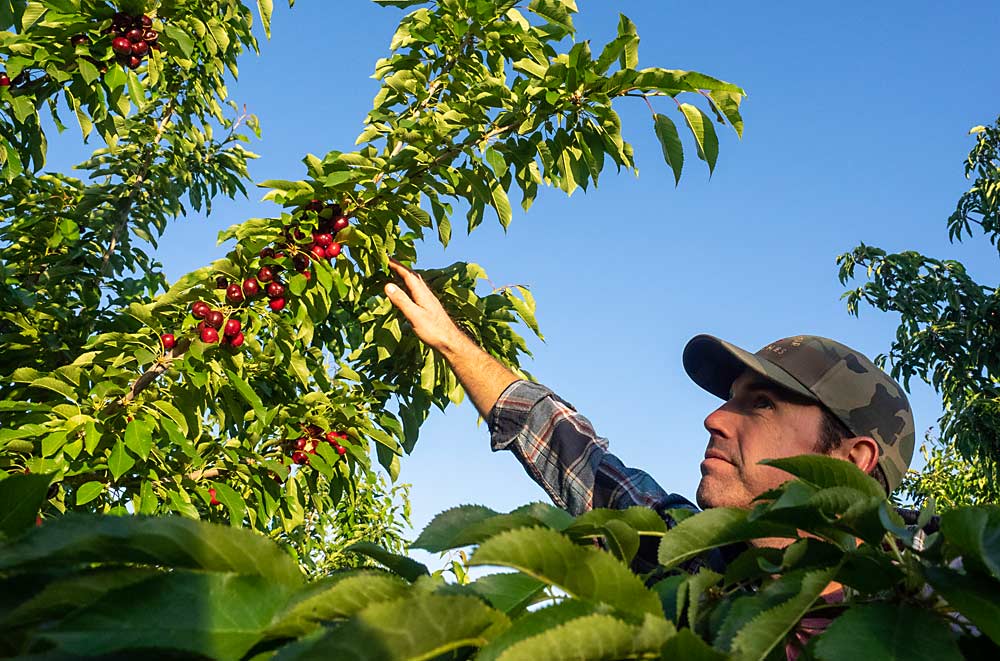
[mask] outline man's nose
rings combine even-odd
[[[728,409],[727,403],[719,407],[706,417],[704,421],[704,426],[709,433],[713,436],[719,436],[727,438],[732,436],[733,426],[736,415]]]

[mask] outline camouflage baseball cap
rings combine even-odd
[[[898,487],[911,461],[915,443],[915,429],[911,410],[906,396],[899,384],[862,354],[838,342],[818,336],[802,335],[782,339],[769,344],[753,354],[711,335],[698,335],[690,340],[684,349],[683,364],[689,376],[702,388],[723,399],[729,399],[732,383],[747,367],[780,386],[820,404],[830,411],[855,435],[873,437],[880,449],[879,464],[885,473],[890,491]]]

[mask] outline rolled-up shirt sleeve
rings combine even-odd
[[[587,418],[545,386],[527,381],[515,381],[501,394],[487,420],[493,451],[509,450],[517,457],[527,472],[547,493],[555,504],[575,516],[594,508],[622,509],[637,505],[653,508],[663,514],[665,510],[676,508],[697,509],[690,501],[676,494],[667,493],[644,471],[625,466],[618,458],[609,452],[607,440],[598,436]]]

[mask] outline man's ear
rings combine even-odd
[[[877,464],[879,457],[879,446],[872,437],[864,436],[845,438],[839,448],[832,453],[833,455],[853,463],[861,470],[867,474],[871,474]]]

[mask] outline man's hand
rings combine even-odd
[[[481,348],[456,326],[421,277],[394,260],[390,260],[390,267],[401,279],[409,293],[392,283],[386,285],[385,292],[392,303],[398,308],[411,324],[416,335],[426,344],[443,356],[483,418],[487,418],[495,403],[504,390],[519,377],[501,364]]]
[[[463,341],[468,339],[450,318],[439,301],[419,275],[411,271],[395,260],[390,259],[390,267],[401,279],[410,294],[394,284],[390,283],[385,286],[385,292],[389,299],[403,314],[411,324],[416,335],[431,348],[446,356],[454,351]]]

